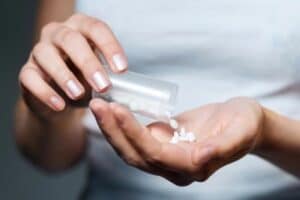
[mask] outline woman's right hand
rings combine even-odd
[[[61,23],[53,22],[48,24],[42,29],[40,39],[33,49],[27,62],[22,68],[19,74],[19,79],[23,93],[23,97],[29,108],[39,114],[51,111],[62,111],[68,105],[80,105],[85,104],[90,97],[90,90],[93,89],[99,92],[108,89],[111,83],[99,59],[95,54],[94,50],[97,49],[103,54],[112,71],[116,73],[126,71],[127,67],[127,60],[123,49],[107,24],[95,18],[80,14],[75,14],[65,21]]]

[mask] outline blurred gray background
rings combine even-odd
[[[81,191],[83,187],[85,179],[85,167],[84,163],[78,166],[66,173],[50,176],[36,169],[21,156],[18,152],[15,145],[12,133],[13,109],[19,92],[17,80],[18,71],[27,58],[31,45],[33,29],[37,5],[37,0],[22,1],[18,0],[0,0],[1,28],[0,45],[0,82],[1,89],[0,106],[0,197],[1,200],[36,200],[54,200],[61,200],[76,199]]]

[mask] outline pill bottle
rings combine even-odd
[[[127,107],[131,111],[137,114],[156,120],[164,121],[168,121],[168,120],[174,109],[176,102],[178,87],[176,84],[169,82],[152,78],[145,75],[129,71],[121,74],[117,74],[108,72],[112,85],[110,89],[103,93],[100,93],[93,91],[92,98],[101,98],[109,102],[115,102]]]

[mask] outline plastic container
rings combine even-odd
[[[101,98],[109,102],[115,102],[127,107],[133,112],[156,120],[167,121],[174,109],[176,102],[177,93],[178,87],[176,84],[156,79],[137,73],[128,71],[128,72],[120,74],[109,73],[112,86],[107,92],[103,93],[98,93],[93,90],[93,98]]]

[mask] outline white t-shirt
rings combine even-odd
[[[138,72],[160,79],[176,82],[179,86],[178,102],[176,112],[178,113],[190,108],[197,107],[207,103],[223,101],[236,96],[245,96],[254,97],[264,105],[283,114],[296,118],[300,118],[300,67],[299,63],[300,29],[300,2],[289,0],[222,0],[187,0],[183,1],[175,0],[153,0],[149,1],[133,0],[77,0],[77,10],[86,14],[99,18],[109,24],[124,47],[129,59],[129,69]],[[277,193],[295,196],[294,192],[284,193],[284,189],[300,185],[298,180],[265,161],[259,158],[250,155],[221,169],[204,183],[195,183],[187,187],[178,187],[159,177],[147,174],[123,163],[102,136],[91,114],[87,113],[84,122],[91,132],[89,136],[88,158],[91,170],[87,199],[101,199],[101,197],[111,199],[242,199],[267,198]]]

